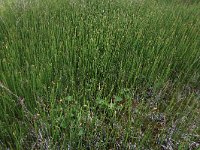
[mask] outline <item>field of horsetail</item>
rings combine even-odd
[[[41,0],[0,0],[0,149],[11,150],[41,149],[48,150],[103,149],[112,150],[119,149],[142,150],[146,149],[155,150],[189,149],[194,150],[200,148],[200,33],[200,3],[196,0]]]

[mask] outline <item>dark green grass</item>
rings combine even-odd
[[[171,145],[173,148],[186,149],[194,142],[198,142],[200,135],[199,125],[200,73],[200,4],[196,1],[179,1],[175,2],[149,1],[123,1],[119,0],[71,1],[51,1],[47,0],[41,2],[35,1],[21,1],[10,3],[5,1],[1,4],[0,21],[0,145],[3,149],[7,148],[16,149],[93,149],[160,149]]]

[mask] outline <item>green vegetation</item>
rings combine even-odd
[[[2,0],[0,4],[0,149],[14,149],[18,150],[29,149],[139,149],[181,149],[196,148],[200,139],[200,27],[200,3],[196,0],[90,0],[14,0],[10,1]]]

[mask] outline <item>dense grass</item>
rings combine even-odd
[[[0,148],[20,149],[162,149],[170,149],[170,145],[174,149],[187,149],[195,145],[200,139],[199,117],[200,109],[200,17],[200,4],[196,1],[184,1],[124,0],[44,0],[40,2],[36,0],[30,1],[6,1],[0,2],[0,115]]]

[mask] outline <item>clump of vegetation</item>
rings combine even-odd
[[[114,149],[197,149],[200,143],[200,120],[199,116],[200,110],[200,21],[200,4],[196,1],[188,1],[124,0],[48,0],[16,1],[0,1],[0,115],[0,148],[5,149]]]

